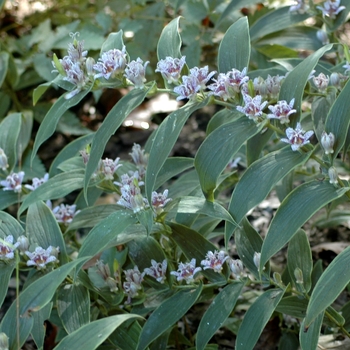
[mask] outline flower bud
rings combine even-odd
[[[301,269],[300,268],[296,268],[294,271],[294,275],[296,279],[296,283],[298,284],[302,284],[304,283],[303,278],[303,274]]]
[[[329,39],[326,32],[323,30],[318,30],[316,34],[318,40],[324,45],[328,44],[329,43]]]
[[[341,79],[340,78],[340,74],[336,72],[333,72],[330,76],[330,81],[329,81],[331,85],[336,87],[340,87],[340,83]]]
[[[8,339],[9,339],[5,333],[1,332],[0,335],[0,350],[8,350],[9,348]]]
[[[108,286],[109,287],[111,292],[117,292],[118,290],[117,281],[110,277],[109,276],[106,280],[106,282]]]
[[[253,259],[254,263],[258,270],[259,272],[260,264],[261,253],[255,252],[254,255]]]
[[[85,66],[86,64],[86,70],[87,74],[89,77],[93,77],[95,74],[95,70],[94,72],[93,66],[95,65],[95,61],[92,57],[88,57],[86,60]]]
[[[26,250],[27,252],[29,248],[29,242],[28,238],[23,235],[22,234],[19,238],[18,236],[17,242],[20,244],[18,244],[18,248],[23,254]]]
[[[338,174],[336,169],[334,168],[336,167],[330,167],[328,171],[329,179],[330,184],[337,184],[338,182]]]
[[[284,285],[280,274],[278,272],[274,272],[273,275],[273,279],[277,285],[282,286]]]
[[[8,161],[7,157],[2,148],[0,148],[0,170],[1,168],[4,172],[6,169],[9,165],[8,166]]]
[[[243,264],[241,260],[237,259],[236,260],[232,259],[229,262],[229,266],[232,273],[234,277],[238,277],[242,276],[243,272]]]
[[[325,151],[325,154],[331,154],[334,152],[333,148],[335,139],[334,134],[330,132],[328,135],[324,130],[321,137],[321,144]]]

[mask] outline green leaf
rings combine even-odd
[[[321,208],[330,202],[342,196],[349,188],[336,188],[328,182],[318,182],[312,181],[299,186],[287,196],[278,209],[272,221],[262,247],[261,256],[261,267],[291,239],[298,229],[315,213]]]
[[[308,293],[311,287],[311,275],[313,267],[312,256],[310,247],[308,239],[306,234],[304,230],[299,230],[293,237],[289,242],[288,251],[288,267],[289,273],[293,281],[295,286],[299,292],[304,293],[304,292]],[[296,269],[299,269],[302,275],[303,284],[298,283],[295,273]]]
[[[89,92],[91,88],[81,91],[76,95],[69,99],[66,99],[66,95],[64,94],[57,100],[46,115],[40,126],[36,136],[33,148],[32,160],[33,159],[42,143],[48,139],[53,134],[60,119],[64,112],[70,108],[78,104]]]
[[[72,223],[69,225],[68,230],[75,230],[88,227],[93,227],[97,224],[102,220],[106,218],[111,214],[115,213],[116,211],[121,210],[120,206],[112,204],[105,205],[99,205],[86,208],[82,210],[74,216]]]
[[[17,143],[18,157],[20,158],[27,147],[31,139],[32,128],[33,124],[33,112],[31,111],[24,111],[21,115],[20,131]]]
[[[350,270],[344,267],[349,266],[350,260],[350,247],[348,247],[337,256],[329,265],[317,282],[311,295],[304,322],[306,330],[320,313],[333,303],[333,302],[344,289],[350,280]]]
[[[122,50],[124,45],[123,38],[123,31],[121,30],[119,31],[114,33],[110,33],[108,36],[107,40],[104,42],[101,48],[100,54],[101,54],[110,50],[117,49]]]
[[[270,192],[279,181],[290,172],[297,167],[307,161],[311,153],[307,153],[293,152],[289,146],[287,146],[280,150],[270,153],[256,161],[247,169],[236,186],[232,195],[228,210],[238,223],[239,223],[246,214],[250,210],[263,201]]]
[[[155,185],[155,188],[159,188],[161,186],[167,181],[184,171],[194,166],[194,159],[190,158],[182,157],[169,157],[165,162],[163,166],[159,172],[157,178]]]
[[[0,262],[0,307],[1,307],[6,296],[8,291],[9,282],[16,265],[15,261],[13,261],[9,263]],[[3,238],[5,237],[0,237]]]
[[[21,199],[18,194],[12,191],[3,191],[1,188],[0,205],[0,210],[3,210],[8,208],[9,206],[18,202],[20,202]]]
[[[235,121],[224,124],[210,133],[199,148],[195,158],[195,167],[198,173],[203,193],[211,202],[213,198],[213,193],[216,187],[219,176],[232,158],[246,141],[261,131],[263,127],[262,123],[258,126],[246,117],[244,117]]]
[[[284,293],[284,290],[278,289],[273,289],[265,292],[257,298],[257,299],[250,307],[246,313],[244,317],[241,325],[238,332],[236,342],[236,350],[252,350],[259,338],[265,326],[269,320],[276,307],[280,301]]]
[[[123,350],[135,350],[137,346],[139,337],[142,329],[138,321],[129,321],[121,325],[117,330],[113,332],[109,338],[113,345],[115,345],[118,349]]]
[[[52,177],[56,175],[60,172],[58,168],[59,165],[70,158],[75,155],[80,151],[85,149],[86,145],[87,145],[91,142],[93,138],[93,134],[89,134],[81,137],[71,142],[60,151],[51,164],[49,173],[51,178]]]
[[[210,202],[203,198],[196,197],[192,196],[185,196],[187,197],[182,197],[178,206],[177,211],[178,213],[197,214],[201,214],[215,218],[227,221],[231,223],[236,226],[238,226],[237,224],[223,206],[216,202]]]
[[[34,319],[31,315],[31,313],[39,310],[46,306],[51,300],[55,293],[57,288],[73,268],[80,263],[82,264],[86,262],[89,258],[82,258],[66,264],[49,273],[30,284],[19,296],[19,301],[15,300],[7,311],[0,324],[0,332],[4,332],[9,338],[9,345],[10,350],[17,350],[22,346],[31,331],[33,325]],[[19,322],[20,335],[19,344],[17,342],[17,322]],[[16,309],[19,304],[19,310]],[[17,318],[17,314],[19,314],[19,319]]]
[[[179,34],[179,22],[181,17],[177,17],[170,22],[163,30],[160,36],[157,47],[157,54],[158,60],[164,59],[168,56],[174,58],[181,58],[181,50],[180,52],[181,44],[181,38]]]
[[[140,236],[142,237],[132,240],[127,243],[129,250],[129,255],[135,264],[139,267],[140,271],[142,271],[146,268],[150,267],[152,259],[159,263],[166,259],[165,255],[159,243],[151,236]]]
[[[238,254],[243,263],[255,277],[259,279],[259,272],[257,268],[254,263],[254,252],[260,252],[263,241],[260,235],[256,231],[250,224],[246,218],[241,222],[243,223],[242,227],[237,230],[235,236],[235,240]]]
[[[332,44],[328,44],[321,48],[305,59],[296,67],[289,73],[282,84],[281,89],[279,95],[279,100],[285,100],[289,103],[295,97],[295,102],[293,108],[297,110],[296,114],[292,116],[293,123],[300,118],[301,112],[301,104],[304,91],[306,85],[310,74],[314,68],[321,57],[323,56],[325,52],[330,50],[333,46]]]
[[[50,179],[35,190],[30,193],[25,197],[21,206],[19,209],[19,215],[25,211],[30,205],[40,200],[56,199],[61,198],[75,190],[83,187],[84,171],[80,170],[75,170],[68,172],[59,174],[54,177]]]
[[[332,132],[335,136],[335,140],[333,148],[334,152],[331,158],[335,159],[343,146],[345,142],[347,136],[347,132],[349,128],[350,118],[349,120],[348,112],[350,108],[350,101],[349,97],[350,89],[350,84],[348,81],[334,103],[331,108],[328,115],[326,120],[325,131],[328,133]]]
[[[321,312],[316,318],[315,320],[308,329],[306,333],[305,328],[305,319],[302,323],[300,329],[299,335],[300,345],[302,350],[317,350],[318,348],[318,342],[324,315],[324,312]]]
[[[89,160],[86,167],[84,182],[84,189],[85,197],[90,180],[97,167],[102,156],[106,145],[110,138],[120,126],[129,114],[133,110],[141,104],[145,98],[148,92],[153,86],[146,90],[138,89],[133,89],[115,104],[105,118],[102,124],[94,135],[92,142]]]
[[[249,66],[250,52],[250,45],[249,26],[247,17],[242,17],[230,26],[230,27],[225,34],[221,42],[219,47],[218,58],[218,64],[219,72],[226,73],[231,70],[235,68],[241,71]]]
[[[124,322],[128,320],[137,318],[142,319],[142,317],[138,315],[132,314],[125,314],[121,315],[118,315],[106,317],[90,323],[80,328],[67,336],[61,340],[59,344],[53,350],[61,350],[72,349],[76,348],[78,343],[79,348],[86,350],[94,350],[108,338],[110,334]]]
[[[16,144],[20,133],[22,119],[20,113],[14,113],[9,115],[1,122],[0,127],[0,148],[2,148],[8,159],[9,166],[8,171],[11,172],[16,164],[18,156]]]
[[[270,129],[267,130],[261,133],[257,134],[250,139],[248,141],[246,147],[246,158],[247,166],[249,166],[254,162],[263,156],[262,153],[264,147],[274,133],[274,131]]]
[[[184,315],[197,300],[202,290],[202,283],[197,288],[185,289],[181,290],[171,297],[163,302],[150,316],[143,327],[138,344],[137,350],[145,350],[150,343],[167,330]]]
[[[209,250],[213,252],[218,248],[209,241],[197,232],[185,226],[175,223],[168,223],[172,231],[170,238],[173,239],[188,260],[189,261],[195,257],[197,265],[199,265],[201,261],[205,259],[205,256]],[[207,278],[214,283],[223,283],[227,281],[224,276],[209,269],[202,271],[200,272]],[[224,273],[228,266],[224,265]]]
[[[9,55],[7,52],[1,51],[3,52],[0,52],[0,88],[3,84],[3,83],[5,80],[8,70]]]
[[[33,90],[33,105],[35,106],[38,101],[42,95],[46,92],[48,88],[52,85],[53,81],[51,82],[49,82],[41,84]]]
[[[243,288],[244,284],[243,282],[234,282],[227,285],[226,287],[222,289],[209,306],[201,319],[196,336],[196,350],[204,349],[216,331],[220,328],[231,313],[236,304],[238,298]]]
[[[52,212],[42,201],[38,201],[38,202],[31,204],[28,209],[27,218],[26,233],[30,243],[31,244],[40,246],[46,250],[49,246],[58,247],[60,252],[59,257],[60,262],[67,263],[67,256],[65,244],[61,231],[59,227],[56,219]]]
[[[80,249],[78,257],[93,256],[97,254],[107,248],[116,240],[117,236],[121,233],[129,226],[137,222],[136,216],[129,210],[121,210],[117,212],[110,215],[105,219],[103,220],[91,230],[85,239]],[[82,266],[79,266],[78,270]]]
[[[149,158],[145,178],[145,190],[148,201],[151,202],[152,193],[155,189],[156,179],[177,139],[186,121],[193,112],[205,106],[208,102],[207,99],[199,103],[188,103],[181,108],[171,113],[160,125],[155,133],[149,155]]]
[[[275,310],[279,312],[296,318],[302,319],[305,317],[306,311],[308,305],[308,301],[305,299],[298,296],[287,296],[282,299]]]
[[[68,334],[72,333],[90,322],[90,298],[89,291],[81,284],[66,284],[59,287],[57,294],[57,307],[58,313],[64,327]]]
[[[31,333],[31,334],[36,345],[38,349],[43,349],[45,336],[46,336],[46,328],[45,321],[49,319],[52,308],[53,302],[49,303],[41,309],[32,315],[34,320],[33,327]]]
[[[290,12],[290,6],[278,8],[268,13],[260,18],[251,26],[250,31],[251,40],[255,41],[269,34],[276,32],[303,21],[312,16],[308,13],[302,14]]]
[[[20,236],[24,234],[24,229],[21,225],[14,217],[7,213],[6,212],[0,211],[0,234],[4,237],[9,235],[13,236],[16,241],[19,236]]]
[[[314,126],[314,130],[317,138],[320,143],[321,140],[322,134],[325,130],[325,125],[327,116],[331,106],[330,102],[327,98],[323,97],[317,97],[313,102],[311,106],[312,116]]]

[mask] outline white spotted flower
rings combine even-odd
[[[138,57],[136,61],[134,60],[129,63],[126,67],[124,76],[130,81],[134,84],[135,88],[143,88],[146,81],[145,74],[146,68],[149,62],[149,61],[143,63],[142,59],[139,58]]]
[[[0,260],[6,261],[14,259],[14,253],[15,249],[19,246],[20,243],[18,242],[14,243],[14,237],[11,235],[9,235],[4,238],[4,239],[0,241]]]
[[[185,64],[185,56],[184,56],[179,59],[179,58],[166,57],[165,59],[160,60],[157,64],[157,68],[154,72],[160,72],[163,77],[169,84],[173,83],[177,83],[179,81],[182,69]]]
[[[3,190],[6,191],[13,191],[17,193],[20,193],[22,190],[22,184],[25,173],[22,171],[18,172],[20,173],[11,173],[11,174],[7,176],[6,180],[4,180],[0,181],[0,185],[4,187]]]
[[[102,77],[108,80],[109,78],[117,76],[122,73],[123,73],[126,67],[127,61],[127,55],[125,46],[123,46],[122,50],[116,49],[112,49],[106,52],[102,52],[101,58],[98,59],[97,63],[93,65],[93,69],[99,73],[95,74],[94,78],[96,79]]]
[[[191,284],[195,281],[196,275],[198,272],[202,270],[202,268],[200,267],[196,267],[196,259],[194,258],[188,263],[183,263],[181,262],[179,263],[177,271],[171,271],[170,274],[176,276],[177,280],[177,281],[181,282],[182,280],[186,281],[187,284]]]
[[[289,123],[290,121],[289,119],[290,115],[296,113],[296,109],[293,109],[295,99],[294,98],[290,101],[289,105],[285,100],[278,101],[276,105],[274,106],[268,106],[268,109],[272,112],[266,116],[268,117],[266,118],[273,119],[277,119],[279,120],[281,124]]]
[[[253,120],[257,122],[259,117],[263,115],[263,110],[267,104],[267,101],[262,102],[262,96],[258,95],[252,98],[251,96],[247,94],[243,94],[243,99],[245,104],[242,108],[242,106],[237,106],[236,109],[247,116],[248,118]]]
[[[229,258],[225,253],[224,251],[217,251],[215,250],[214,252],[210,251],[208,251],[206,255],[206,259],[201,261],[201,265],[202,265],[204,270],[208,269],[212,269],[216,272],[219,273],[222,271],[224,262]]]
[[[157,281],[158,282],[162,284],[164,283],[166,279],[167,261],[168,260],[164,259],[163,262],[159,262],[159,263],[152,259],[151,262],[152,267],[146,268],[144,269],[144,273],[156,279]]]
[[[286,129],[286,134],[287,138],[282,138],[281,141],[290,144],[293,151],[297,150],[301,147],[311,142],[309,140],[314,133],[313,131],[309,131],[305,132],[302,128],[300,123],[297,123],[297,125],[295,129],[291,128],[290,127]]]
[[[58,263],[57,255],[59,252],[59,247],[55,248],[51,246],[50,246],[46,249],[41,248],[43,247],[36,247],[34,252],[25,251],[25,256],[26,254],[29,259],[27,262],[27,266],[35,266],[37,269],[42,270],[40,269],[45,269],[47,264],[52,263]]]

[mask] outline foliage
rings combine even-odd
[[[330,1],[317,5],[298,0],[296,6],[274,5],[258,1],[117,1],[109,1],[108,7],[83,1],[71,5],[68,19],[66,3],[58,1],[40,14],[39,23],[34,22],[34,15],[25,17],[23,28],[5,28],[0,55],[0,186],[0,304],[5,305],[11,279],[16,281],[16,298],[5,311],[0,324],[0,348],[15,350],[22,347],[30,335],[38,349],[44,349],[45,322],[56,327],[55,349],[70,349],[77,345],[85,349],[151,349],[180,348],[215,349],[219,328],[233,333],[232,348],[248,350],[254,348],[267,325],[278,320],[278,349],[316,349],[323,335],[350,337],[350,306],[333,303],[348,289],[350,274],[346,268],[350,262],[350,248],[344,249],[323,272],[322,263],[312,260],[308,231],[312,223],[321,227],[337,227],[349,219],[350,186],[348,180],[350,61],[348,44],[339,39],[350,9],[350,0]],[[149,137],[144,149],[135,143],[130,152],[131,160],[104,157],[111,138],[122,126],[126,118],[147,100],[151,100],[164,93],[181,102],[178,108],[165,117]],[[189,118],[209,106],[215,110],[207,126],[206,135],[194,157],[172,157],[172,151]],[[96,128],[90,128],[79,119],[79,108],[87,102],[97,105],[106,90],[121,94]],[[266,231],[259,233],[249,221],[249,213],[275,192],[281,201]],[[41,160],[51,136],[60,132],[70,141],[49,164]],[[276,255],[286,263],[276,267]],[[8,10],[2,1],[4,19]],[[79,14],[84,21],[71,20]],[[114,203],[101,202],[108,196]]]

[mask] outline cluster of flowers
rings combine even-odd
[[[44,270],[49,263],[58,263],[59,247],[54,247],[50,246],[46,249],[39,246],[32,252],[28,251],[29,246],[29,242],[27,237],[23,236],[19,236],[16,242],[14,244],[14,238],[11,234],[0,240],[0,260],[5,262],[9,262],[15,258],[15,250],[18,249],[21,255],[25,257],[27,266],[33,266],[40,270]]]
[[[70,43],[68,49],[68,55],[59,60],[55,55],[52,63],[56,72],[63,76],[63,79],[73,84],[75,88],[65,96],[68,100],[91,84],[97,79],[103,78],[106,79],[117,79],[121,80],[125,77],[137,88],[144,88],[145,76],[146,68],[149,62],[144,62],[139,58],[128,62],[128,55],[124,46],[121,50],[117,49],[113,49],[103,53],[96,63],[92,57],[87,57],[88,51],[84,49],[84,42],[76,40],[79,33],[70,33],[74,43]]]
[[[341,0],[327,0],[321,5],[323,6],[316,6],[316,9],[320,10],[322,13],[323,17],[327,17],[331,19],[335,19],[338,14],[346,8],[345,6],[340,6]],[[290,12],[296,12],[302,14],[308,11],[309,10],[309,6],[307,5],[306,0],[295,0],[296,4],[292,5],[290,8]]]
[[[171,271],[170,274],[175,276],[178,282],[184,281],[188,284],[194,283],[197,278],[196,274],[202,270],[211,269],[218,274],[222,271],[225,261],[228,261],[229,266],[232,276],[237,279],[244,277],[244,269],[242,261],[238,259],[232,259],[222,251],[215,251],[208,251],[204,260],[201,261],[202,267],[196,267],[196,259],[192,259],[189,263],[179,263],[177,271]],[[122,284],[122,288],[127,297],[127,303],[130,303],[132,298],[137,297],[142,289],[142,284],[145,274],[153,278],[158,282],[162,284],[166,282],[167,260],[165,259],[161,262],[157,262],[152,259],[150,268],[146,268],[141,273],[137,265],[134,268],[123,271],[125,276],[125,280]],[[108,265],[100,261],[99,260],[96,264],[98,271],[105,281],[111,292],[115,292],[119,290],[118,286],[121,285],[121,280],[117,271],[112,278]],[[259,268],[260,262],[260,253],[255,253],[254,258],[255,265]]]
[[[121,196],[117,203],[125,208],[129,209],[136,213],[137,213],[151,206],[148,201],[141,192],[141,186],[144,185],[144,178],[148,161],[148,156],[139,144],[134,144],[130,156],[137,169],[136,171],[130,171],[129,173],[121,175],[120,181],[114,181],[114,184],[120,187]],[[106,159],[100,161],[98,169],[95,175],[102,174],[105,180],[114,180],[114,175],[117,169],[123,165],[119,164],[120,157],[114,160],[106,158]],[[151,205],[156,215],[159,215],[163,210],[167,203],[171,202],[171,198],[168,198],[168,191],[167,189],[162,193],[152,192]],[[79,153],[82,155],[84,163],[87,164],[89,157],[88,151],[84,150]]]

